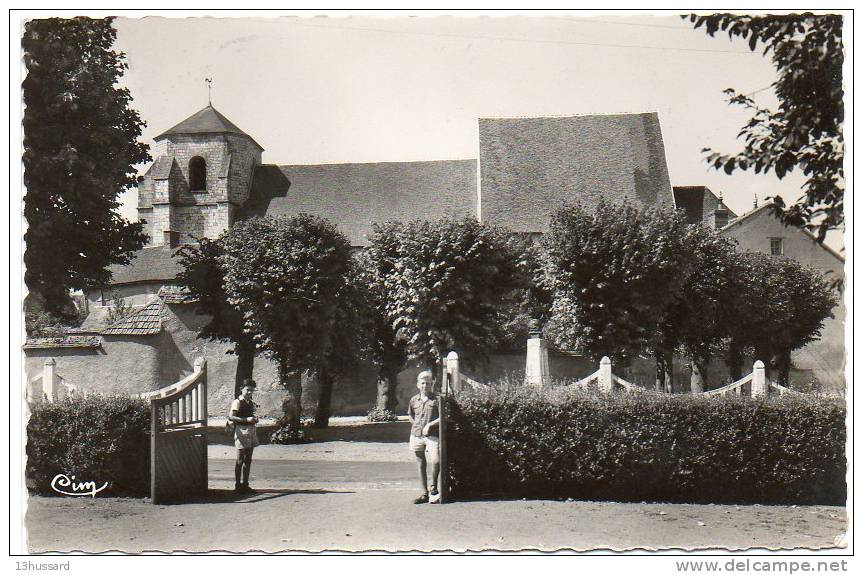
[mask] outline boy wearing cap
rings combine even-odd
[[[253,492],[248,483],[253,451],[258,444],[256,425],[258,419],[254,414],[256,405],[252,400],[252,395],[257,386],[253,379],[246,379],[243,383],[240,396],[232,402],[230,411],[229,420],[234,423],[234,439],[237,450],[237,459],[235,465],[235,492]]]

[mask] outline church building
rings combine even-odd
[[[358,248],[366,245],[374,224],[394,220],[434,219],[470,216],[526,234],[545,233],[552,213],[564,203],[592,205],[603,198],[613,201],[628,200],[643,206],[675,206],[675,195],[693,193],[671,188],[659,120],[656,113],[525,118],[484,118],[478,120],[478,158],[427,161],[298,165],[263,164],[263,146],[210,105],[157,136],[150,152],[155,158],[138,187],[138,216],[151,240],[127,266],[112,266],[112,284],[86,293],[87,318],[63,348],[31,342],[26,348],[28,375],[39,370],[47,357],[55,358],[57,374],[81,391],[133,393],[155,390],[190,373],[196,356],[208,359],[210,414],[222,413],[232,399],[236,357],[225,353],[227,344],[196,339],[197,332],[206,322],[175,283],[180,263],[173,256],[179,246],[203,237],[215,238],[239,221],[258,216],[288,216],[305,212],[331,220]],[[376,375],[369,366],[348,389],[333,393],[333,414],[363,414],[374,403]],[[257,398],[264,414],[279,414],[282,395],[274,364],[259,356],[253,373],[260,386]],[[568,358],[552,358],[552,373],[558,377],[579,377],[593,368]],[[524,355],[494,360],[500,375],[523,368]],[[133,307],[133,313],[113,322],[110,311],[116,298]],[[400,405],[413,393],[411,384],[400,385]],[[417,371],[407,370],[399,376],[403,383],[413,379]]]

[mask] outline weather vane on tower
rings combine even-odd
[[[207,85],[208,91],[208,105],[212,105],[211,98],[211,90],[212,78],[205,78],[205,81]]]

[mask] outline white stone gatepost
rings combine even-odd
[[[459,366],[459,359],[458,354],[454,351],[450,351],[446,359],[446,370],[448,377],[449,389],[446,391],[453,393],[457,393],[461,390],[461,386]]]
[[[613,391],[612,372],[612,366],[611,361],[606,355],[601,359],[598,377],[598,386],[601,391],[608,392]]]
[[[542,336],[542,330],[537,320],[531,320],[529,330],[529,336],[527,342],[527,348],[525,374],[525,381],[527,385],[539,387],[544,387],[550,385],[550,375],[548,353],[547,346]]]
[[[49,358],[45,360],[43,367],[42,384],[42,393],[45,399],[50,402],[56,401],[57,397],[57,391],[56,387],[57,383],[56,368],[56,362],[54,358]]]
[[[751,392],[751,397],[762,397],[767,395],[768,393],[765,369],[765,365],[761,360],[757,360],[753,366],[753,372]]]

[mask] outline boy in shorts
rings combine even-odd
[[[437,396],[433,392],[433,374],[429,371],[423,371],[417,375],[417,386],[419,393],[410,399],[408,414],[412,424],[409,446],[414,453],[419,467],[420,481],[422,492],[413,502],[419,504],[428,502],[439,503],[439,494],[437,490],[437,485],[440,468],[439,445],[439,404]],[[428,485],[427,466],[431,464],[431,481]]]
[[[232,402],[229,418],[234,424],[234,439],[237,450],[237,459],[235,465],[235,492],[254,492],[249,486],[249,477],[252,458],[254,448],[259,445],[256,427],[258,419],[255,415],[256,404],[252,401],[252,396],[257,384],[251,379],[246,379],[243,383],[240,396]]]

